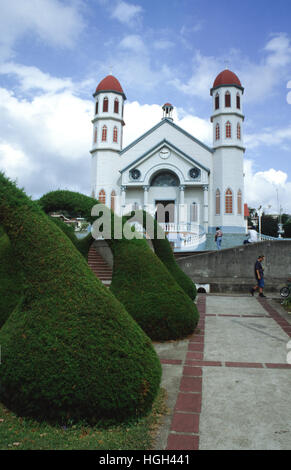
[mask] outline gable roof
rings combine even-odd
[[[125,167],[119,171],[122,173],[131,167],[135,165],[148,155],[156,150],[160,147],[165,146],[165,145],[171,148],[179,154],[183,156],[209,173],[210,173],[210,169],[206,167],[178,148],[173,144],[167,140],[163,139],[157,144],[153,147],[149,149],[135,160],[131,162]]]
[[[132,142],[126,147],[122,150],[120,151],[120,155],[121,155],[133,147],[139,142],[149,135],[165,123],[167,123],[174,127],[177,130],[182,133],[187,137],[194,141],[196,143],[201,146],[208,151],[212,153],[214,153],[214,149],[211,148],[194,137],[186,131],[172,121],[166,118],[164,118],[158,123],[138,138]]]

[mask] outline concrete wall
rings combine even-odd
[[[254,268],[254,264],[259,254],[263,254],[265,257],[264,265],[265,279],[265,292],[278,292],[281,287],[286,284],[286,279],[291,277],[291,241],[266,241],[253,244],[239,246],[223,250],[194,255],[184,258],[178,259],[177,262],[183,271],[197,284],[210,284],[210,292],[248,292],[251,286],[255,285]]]

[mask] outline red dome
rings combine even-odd
[[[96,89],[96,93],[106,91],[111,91],[119,93],[124,94],[123,90],[118,80],[112,75],[108,75],[100,82]]]
[[[215,80],[213,84],[213,88],[215,88],[224,85],[235,85],[241,87],[242,87],[241,83],[239,79],[236,74],[235,74],[231,71],[227,69],[219,73]]]

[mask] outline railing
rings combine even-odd
[[[269,241],[267,240],[276,241],[291,241],[291,238],[274,237],[262,234],[259,234],[258,237],[258,241]]]

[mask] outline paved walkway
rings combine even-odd
[[[162,386],[167,390],[169,414],[165,419],[155,449],[182,450],[212,449],[245,450],[291,449],[291,366],[287,362],[287,345],[291,337],[291,317],[275,301],[247,296],[198,295],[197,303],[200,314],[200,321],[194,334],[186,340],[155,344],[155,348],[159,355],[163,368]]]

